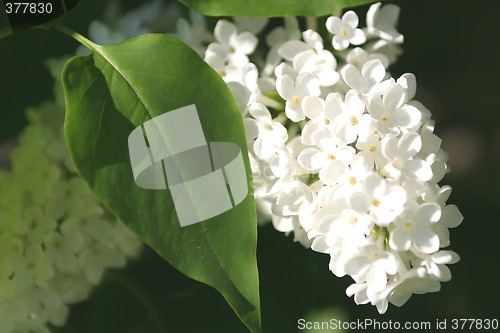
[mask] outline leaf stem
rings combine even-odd
[[[96,50],[96,48],[100,46],[91,41],[82,35],[64,25],[60,21],[56,20],[42,25],[36,27],[36,28],[46,30],[53,30],[58,31],[70,37],[92,50]]]
[[[71,37],[82,44],[88,48],[92,50],[95,50],[98,45],[94,43],[82,35],[67,27],[63,25],[58,25],[53,27],[53,29],[63,33]]]

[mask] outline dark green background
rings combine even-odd
[[[443,283],[440,293],[413,296],[402,309],[391,306],[383,317],[371,306],[356,306],[353,301],[345,296],[345,289],[351,282],[350,278],[338,279],[328,271],[328,256],[308,251],[268,226],[259,230],[258,256],[261,279],[261,293],[264,331],[270,333],[297,332],[297,321],[311,311],[330,308],[330,318],[346,319],[371,318],[387,321],[432,321],[447,318],[498,318],[498,301],[500,294],[498,279],[500,183],[500,112],[499,107],[500,85],[499,45],[500,19],[500,1],[408,0],[392,2],[401,5],[399,30],[405,35],[404,54],[391,70],[395,77],[407,71],[416,73],[418,84],[417,98],[431,110],[437,123],[436,132],[443,140],[443,146],[449,153],[452,172],[442,182],[455,188],[448,202],[457,204],[465,217],[463,225],[451,231],[452,249],[461,255],[461,262],[451,266],[453,277],[451,282]],[[132,264],[124,271],[112,272],[90,301],[73,307],[70,324],[60,332],[152,332],[190,333],[195,332],[246,332],[244,327],[216,292],[200,284],[188,280],[171,268],[153,253],[146,251],[144,258]],[[0,142],[13,137],[24,127],[24,109],[36,105],[52,96],[52,79],[42,63],[49,57],[57,57],[74,52],[78,43],[58,33],[43,31],[25,31],[0,41]],[[104,5],[101,0],[81,0],[79,5],[66,17],[66,24],[85,35],[89,22],[101,16]],[[367,6],[357,12],[365,13]]]

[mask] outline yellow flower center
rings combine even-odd
[[[340,30],[340,34],[343,38],[347,38],[348,36],[348,32],[346,28],[341,28]]]

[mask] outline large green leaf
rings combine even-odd
[[[375,2],[374,0],[255,0],[251,1],[245,0],[178,0],[187,6],[205,15],[222,16],[267,16],[265,17],[294,15],[299,16],[321,16],[331,14],[339,10],[349,7]]]
[[[187,276],[216,288],[252,332],[261,332],[258,273],[256,261],[256,222],[255,207],[252,192],[238,205],[229,211],[205,221],[185,227],[180,225],[169,190],[147,190],[136,185],[130,163],[128,148],[128,135],[136,128],[148,120],[172,110],[195,103],[207,142],[227,141],[238,144],[241,148],[247,173],[247,187],[251,183],[251,179],[242,119],[231,93],[221,78],[190,48],[175,38],[155,34],[143,36],[114,45],[105,46],[89,45],[93,50],[90,56],[72,58],[63,69],[63,82],[67,106],[65,126],[65,134],[71,157],[79,173],[104,205],[172,265]]]

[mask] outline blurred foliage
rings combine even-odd
[[[401,309],[391,306],[386,314],[381,317],[372,306],[357,306],[345,294],[345,289],[351,282],[348,278],[338,279],[327,270],[329,257],[305,249],[269,226],[259,229],[258,257],[261,285],[263,326],[265,332],[297,332],[297,320],[316,310],[331,308],[342,309],[346,319],[375,318],[379,320],[416,321],[428,320],[434,323],[437,318],[498,318],[499,284],[495,282],[499,250],[497,241],[500,230],[499,206],[500,202],[500,154],[500,114],[497,91],[500,87],[500,49],[496,35],[500,28],[500,2],[483,0],[473,3],[463,0],[418,0],[392,1],[401,7],[399,30],[405,35],[404,54],[391,70],[394,76],[407,72],[416,73],[418,83],[417,98],[432,111],[436,124],[436,132],[443,140],[443,146],[450,154],[451,173],[441,182],[454,188],[449,203],[457,204],[465,218],[461,226],[451,231],[451,249],[461,254],[461,261],[450,267],[454,279],[443,284],[440,293],[413,296]],[[185,278],[148,249],[142,259],[132,264],[126,270],[109,273],[105,283],[96,290],[92,299],[72,308],[70,323],[60,333],[138,332],[181,332],[238,333],[246,330],[215,290]],[[46,59],[73,52],[78,44],[64,36],[44,31],[26,31],[0,41],[0,99],[1,103],[0,141],[13,136],[24,126],[24,111],[27,106],[36,105],[51,95],[52,83],[49,73],[42,65]],[[81,0],[79,5],[67,17],[67,25],[84,34],[89,23],[100,16],[105,2],[98,0]],[[357,11],[363,17],[363,8]],[[332,318],[338,315],[332,311]]]

